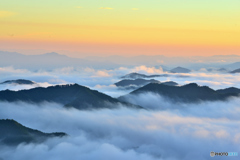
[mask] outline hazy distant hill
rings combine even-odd
[[[127,80],[122,80],[114,84],[118,87],[119,87],[127,89],[132,89],[140,87],[150,83],[160,83],[159,81],[152,79],[148,80],[142,79],[135,79],[133,80],[129,79],[125,79]]]
[[[50,133],[44,133],[40,131],[29,128],[24,126],[17,122],[13,120],[8,120],[10,119],[5,120],[1,119],[3,120],[0,120],[0,144],[3,143],[3,144],[12,145],[16,145],[24,142],[25,143],[38,143],[43,141],[47,139],[48,138],[55,137],[59,137],[66,136],[67,134],[62,132]]]
[[[219,68],[221,69],[217,69],[217,71],[222,72],[228,72],[228,70],[224,68]]]
[[[236,63],[229,64],[223,67],[229,68],[227,69],[235,70],[240,68],[240,62],[234,62]]]
[[[191,102],[189,103],[204,101],[208,101],[225,100],[230,97],[233,96],[238,96],[238,94],[236,93],[226,93],[218,91],[216,91],[206,86],[198,86],[197,84],[193,83],[188,84],[183,86],[170,86],[162,84],[151,83],[134,91],[129,94],[132,95],[136,95],[142,93],[150,92],[157,93],[168,98],[177,102]],[[126,95],[119,98],[121,100],[126,101],[129,95]]]
[[[70,67],[79,67],[98,68],[98,69],[105,68],[119,67],[122,65],[118,65],[111,62],[106,61],[102,62],[97,62],[89,60],[77,58],[73,58],[53,52],[39,55],[24,55],[19,53],[13,52],[6,52],[0,51],[0,67],[7,67],[11,66],[17,68],[22,68],[32,70],[37,70],[42,69],[49,70],[57,68]]]
[[[11,80],[5,81],[1,83],[0,84],[11,84],[24,85],[30,85],[37,84],[35,82],[28,80],[20,79],[16,79],[18,80]]]
[[[169,57],[162,55],[149,55],[129,56],[124,57],[126,56],[112,55],[114,56],[99,57],[101,56],[91,56],[84,58],[87,60],[93,60],[98,62],[109,61],[113,63],[120,64],[123,66],[130,66],[143,65],[150,66],[152,67],[157,66],[158,69],[160,65],[165,71],[170,69],[167,68],[169,67],[180,66],[188,68],[192,67],[191,68],[191,70],[196,70],[205,67],[214,67],[218,68],[222,67],[227,64],[237,62],[235,61],[240,61],[240,56],[238,55],[221,55],[207,56],[209,57],[203,56],[191,56],[185,57],[181,56],[177,57]],[[239,67],[236,68],[240,68],[240,65]]]
[[[192,71],[186,68],[181,67],[177,67],[169,71],[172,73],[188,73]]]
[[[144,65],[152,67],[157,66],[158,69],[160,65],[165,71],[170,67],[178,66],[189,67],[193,70],[198,69],[205,67],[218,67],[216,68],[222,67],[230,63],[233,63],[240,60],[240,56],[236,55],[224,55],[204,57],[199,56],[181,57],[167,57],[162,55],[158,55],[152,56],[144,55],[129,57],[120,56],[116,55],[110,56],[105,57],[93,56],[82,58],[73,58],[53,52],[39,55],[26,55],[15,52],[10,52],[0,51],[0,67],[12,66],[16,68],[25,68],[29,69],[34,70],[44,69],[49,70],[57,68],[70,67],[85,67],[99,69],[109,69],[121,67],[125,66],[128,67],[132,67],[142,65]],[[234,64],[235,68],[227,67],[226,68],[236,69],[240,67],[240,65]]]
[[[167,74],[155,75],[148,75],[137,73],[132,73],[128,74],[124,76],[120,77],[123,79],[134,79],[149,78],[164,77],[168,77],[168,75]]]
[[[207,68],[206,70],[209,72],[218,72],[225,73],[229,72],[229,70],[225,68]]]
[[[99,92],[77,84],[72,84],[74,85],[63,85],[53,86],[46,88],[41,88],[41,87],[28,90],[14,91],[7,90],[3,91],[0,91],[0,100],[3,101],[7,101],[9,102],[20,101],[38,103],[43,102],[45,101],[58,103],[63,105],[67,107],[73,107],[79,109],[90,109],[111,108],[115,108],[117,107],[113,105],[109,105],[107,102],[113,103],[114,104],[121,103],[127,106],[135,108],[136,106],[131,105],[120,102],[120,101],[109,96]]]

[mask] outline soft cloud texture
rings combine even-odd
[[[149,74],[163,74],[163,71],[161,67],[160,68],[150,67],[143,66],[140,66],[136,67],[131,71],[136,72],[137,72]]]
[[[22,159],[61,159],[81,159],[85,160],[100,159],[136,159],[153,160],[157,159],[168,160],[189,160],[196,159],[203,160],[212,158],[209,155],[210,151],[239,151],[240,136],[239,132],[240,120],[239,98],[234,98],[224,102],[204,102],[196,104],[192,104],[176,103],[154,93],[146,93],[135,96],[128,97],[129,102],[140,105],[148,110],[132,110],[124,108],[113,110],[83,111],[72,109],[65,109],[61,105],[47,102],[37,105],[29,104],[20,102],[12,103],[0,102],[0,119],[10,118],[15,120],[28,127],[46,132],[65,132],[70,136],[62,138],[53,138],[41,144],[22,144],[17,147],[13,147],[1,146],[0,158],[9,160]],[[149,75],[154,74],[168,74],[168,77],[159,77],[154,79],[162,81],[174,81],[182,85],[191,82],[196,82],[201,85],[208,85],[214,88],[223,88],[233,86],[239,86],[240,74],[232,75],[228,74],[196,72],[185,74],[175,74],[163,72],[161,68],[142,66],[136,66],[132,67],[125,67],[115,68],[107,70],[101,69],[66,67],[48,71],[44,70],[40,70],[35,72],[24,69],[16,69],[12,67],[6,67],[0,68],[0,73],[1,81],[16,79],[28,79],[34,81],[39,85],[45,87],[52,85],[73,83],[77,83],[116,97],[127,94],[132,90],[120,90],[113,84],[120,80],[120,77],[131,72],[137,72]],[[15,90],[32,88],[38,86],[18,85],[0,85],[0,89],[10,89]],[[217,157],[223,159],[227,157]]]
[[[173,109],[159,111],[135,110],[126,109],[89,111],[81,111],[73,109],[68,110],[57,104],[51,103],[43,103],[39,105],[34,105],[20,102],[14,103],[10,103],[0,102],[0,118],[7,118],[14,119],[26,126],[46,132],[51,132],[62,131],[68,133],[69,137],[50,139],[44,143],[40,144],[22,144],[15,148],[1,146],[0,158],[11,160],[15,159],[82,159],[86,160],[99,159],[147,159],[151,160],[160,159],[167,159],[176,160],[180,159],[187,160],[197,159],[202,160],[211,159],[209,155],[210,151],[240,151],[239,145],[240,141],[239,127],[240,123],[239,116],[229,116],[233,113],[239,114],[240,111],[238,105],[240,99],[236,99],[225,103],[210,103],[205,107],[206,103],[194,106],[188,106],[189,108],[182,108],[174,109],[179,106],[172,107]],[[206,107],[211,111],[206,114],[206,109],[201,108]],[[228,110],[224,109],[224,105],[228,105]],[[148,101],[150,104],[155,105],[155,102]],[[212,112],[218,108],[218,112]]]
[[[163,71],[161,67],[157,68],[153,67],[141,66],[135,66],[133,67],[122,67],[110,69],[104,69],[82,68],[68,67],[60,68],[52,70],[44,70],[32,71],[24,69],[16,69],[12,67],[0,67],[0,82],[8,80],[21,79],[25,79],[34,81],[38,83],[45,83],[51,85],[75,83],[89,87],[92,89],[96,89],[100,91],[115,97],[133,90],[128,90],[123,92],[119,92],[119,89],[115,87],[110,87],[115,83],[121,80],[120,77],[129,73],[136,72],[148,75],[157,74],[163,74],[168,76],[153,78],[162,82],[169,81],[174,81],[181,85],[189,83],[197,83],[200,85],[206,85],[214,89],[220,89],[230,87],[236,87],[240,88],[240,74],[213,73],[205,72],[179,73],[168,73]],[[2,86],[1,88],[7,89],[8,86]],[[28,85],[24,88],[29,89]],[[9,86],[9,89],[13,87]],[[104,87],[98,87],[102,85]],[[24,89],[23,85],[21,88]],[[43,86],[48,86],[47,84]],[[31,88],[34,86],[29,87]]]

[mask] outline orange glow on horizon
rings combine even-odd
[[[203,55],[222,54],[240,54],[239,50],[240,46],[240,28],[239,26],[240,12],[237,6],[239,2],[234,1],[222,2],[214,0],[216,2],[202,1],[194,2],[186,1],[186,5],[180,6],[184,3],[174,0],[174,2],[163,1],[152,1],[141,3],[125,1],[113,3],[108,0],[102,4],[87,2],[82,2],[82,4],[76,4],[72,1],[67,2],[60,0],[63,4],[56,7],[54,2],[47,1],[48,6],[43,5],[42,3],[38,4],[24,0],[25,4],[18,2],[19,7],[14,7],[8,2],[4,2],[0,11],[0,32],[1,50],[21,50],[23,49],[57,51],[61,49],[77,52],[80,54],[85,52],[90,53],[95,52],[96,55],[111,54],[135,55],[142,54],[155,54],[180,55],[184,56],[189,55]],[[123,3],[132,4],[131,7],[126,7]],[[45,6],[44,10],[41,7]]]

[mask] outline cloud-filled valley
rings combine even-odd
[[[13,101],[4,100],[0,101],[0,119],[13,119],[24,126],[47,133],[64,132],[69,136],[49,138],[41,143],[22,143],[16,146],[5,145],[0,143],[0,160],[31,159],[41,160],[43,159],[50,160],[81,159],[85,160],[102,159],[128,159],[132,160],[136,159],[145,160],[189,160],[196,159],[203,160],[212,159],[209,155],[211,151],[222,152],[232,151],[240,153],[240,134],[239,130],[240,124],[240,107],[239,109],[240,97],[236,94],[226,93],[226,99],[218,99],[210,100],[202,99],[189,103],[182,101],[177,101],[155,92],[148,91],[138,94],[129,94],[137,88],[130,88],[119,87],[116,83],[126,79],[131,80],[140,78],[123,77],[130,73],[137,73],[146,75],[141,79],[148,80],[153,79],[154,84],[160,85],[164,82],[172,81],[176,83],[176,87],[181,87],[190,83],[198,83],[197,89],[207,85],[215,96],[218,89],[224,89],[230,87],[240,88],[239,82],[240,78],[240,73],[232,74],[228,72],[210,71],[204,69],[192,70],[186,73],[174,73],[159,66],[139,65],[130,66],[124,65],[104,68],[85,67],[79,66],[60,67],[51,69],[44,69],[34,70],[27,68],[19,68],[12,66],[0,67],[0,99],[3,99],[1,95],[10,93],[16,96]],[[113,102],[107,102],[109,107],[103,107],[103,104],[109,99],[104,99],[90,110],[65,107],[66,91],[54,97],[54,94],[46,93],[51,85],[54,89],[60,86],[73,86],[78,83],[77,92],[79,94],[79,85],[90,88],[85,91],[89,97],[97,98],[94,93],[105,94],[112,97]],[[40,90],[39,87],[45,88],[45,95],[49,95],[49,99],[45,97],[40,101],[36,100],[36,95],[30,94],[29,90],[34,88]],[[25,79],[33,82],[33,84],[1,83],[10,80],[18,80]],[[120,103],[122,96],[126,96],[126,103]],[[127,103],[144,108],[136,108],[127,106]],[[75,96],[75,90],[68,95],[70,98]],[[145,83],[136,87],[142,89]],[[224,156],[217,159],[226,159]],[[237,159],[237,157],[232,157],[232,159]],[[58,90],[59,93],[64,90]],[[79,100],[84,101],[81,97]],[[12,95],[9,99],[13,99]]]
[[[181,105],[177,108],[158,111],[139,110],[139,111],[123,108],[115,110],[111,110],[81,111],[73,109],[64,109],[60,104],[46,103],[35,105],[21,102],[11,103],[1,102],[1,110],[0,118],[5,119],[14,119],[23,124],[31,128],[38,129],[45,132],[64,132],[68,134],[68,137],[50,139],[43,144],[22,144],[10,151],[8,147],[1,146],[2,149],[0,155],[4,159],[26,159],[31,158],[36,159],[53,159],[54,156],[57,159],[65,159],[72,154],[77,155],[82,159],[94,159],[100,156],[102,160],[110,158],[117,159],[125,158],[130,159],[209,159],[209,153],[211,150],[220,151],[230,150],[239,151],[240,136],[239,131],[240,120],[238,116],[240,112],[238,105],[239,99],[234,99],[232,103],[228,102],[222,102],[204,103],[191,106]],[[163,102],[161,105],[170,105]],[[67,154],[61,156],[63,151]],[[210,111],[206,113],[206,107]],[[33,156],[38,154],[37,158]]]
[[[168,81],[172,81],[176,82],[181,85],[192,83],[196,83],[200,85],[206,85],[214,89],[220,89],[234,86],[235,87],[240,87],[238,81],[240,78],[239,74],[203,72],[197,71],[189,73],[170,73],[164,72],[161,68],[157,69],[152,67],[140,66],[132,67],[129,68],[123,67],[112,69],[96,70],[98,69],[84,68],[77,68],[71,67],[55,69],[50,71],[44,70],[40,70],[35,72],[25,69],[16,69],[12,67],[4,67],[0,68],[1,82],[8,80],[17,79],[26,79],[34,81],[38,83],[40,87],[45,87],[53,85],[62,84],[68,84],[77,83],[84,86],[87,86],[94,89],[111,94],[116,97],[123,95],[124,94],[118,94],[118,88],[113,84],[121,80],[119,78],[122,76],[132,72],[136,72],[149,75],[154,74],[167,74],[168,76],[157,77],[153,78],[162,82]],[[24,86],[7,86],[0,85],[0,90],[9,89],[17,90],[24,89]],[[25,85],[26,89],[33,88],[33,86],[26,86]]]

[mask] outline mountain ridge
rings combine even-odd
[[[37,83],[34,82],[29,80],[21,79],[17,79],[15,80],[8,80],[0,83],[1,84],[11,84],[26,85],[32,85]]]
[[[0,131],[1,129],[0,136],[0,143],[6,144],[9,145],[17,145],[21,143],[39,143],[44,141],[48,139],[49,138],[56,137],[60,137],[67,136],[67,134],[62,132],[46,133],[42,132],[38,130],[32,129],[28,127],[26,127],[14,120],[10,119],[0,119]]]
[[[132,95],[136,95],[147,92],[151,92],[156,93],[165,97],[175,102],[194,103],[204,101],[223,101],[231,97],[235,97],[239,96],[239,94],[235,92],[229,93],[231,92],[226,92],[226,93],[218,91],[216,91],[212,89],[207,86],[199,86],[198,84],[194,83],[187,84],[183,86],[169,86],[162,84],[151,83],[149,84],[144,86],[138,89],[133,91],[127,95],[126,95],[119,97],[120,100],[125,101],[126,101],[128,96]]]
[[[13,102],[18,101],[28,102],[33,103],[52,102],[61,104],[66,107],[73,107],[77,109],[93,109],[112,108],[116,108],[118,103],[119,104],[126,105],[127,107],[138,108],[142,108],[139,106],[135,106],[131,104],[125,103],[118,100],[95,90],[92,90],[84,86],[83,86],[76,84],[72,84],[68,85],[59,85],[47,87],[48,88],[39,87],[27,90],[13,91],[8,90],[0,91],[0,100],[3,101]],[[111,104],[116,104],[114,105],[109,105]]]

